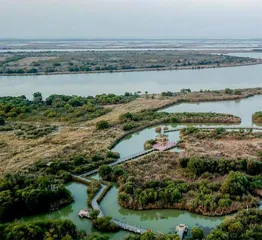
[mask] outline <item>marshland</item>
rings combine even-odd
[[[122,95],[107,94],[85,97],[54,94],[44,99],[41,93],[37,91],[30,99],[24,96],[0,98],[1,114],[1,191],[3,195],[9,194],[7,198],[2,198],[1,221],[6,222],[16,219],[23,219],[18,223],[25,229],[33,218],[45,221],[47,215],[57,217],[57,210],[65,212],[65,216],[74,222],[77,229],[74,234],[81,236],[76,232],[82,228],[90,233],[100,231],[101,237],[116,239],[127,234],[123,231],[115,233],[101,233],[120,230],[111,224],[109,216],[132,224],[142,213],[156,216],[152,219],[140,218],[141,225],[156,232],[160,229],[166,234],[173,232],[172,225],[174,221],[179,225],[180,218],[190,222],[189,227],[194,230],[196,219],[202,219],[200,226],[206,235],[221,223],[224,216],[246,208],[256,208],[260,205],[261,179],[260,173],[261,149],[261,132],[242,130],[228,131],[227,126],[243,126],[242,116],[230,114],[230,102],[239,104],[239,109],[246,111],[240,107],[250,104],[249,111],[259,112],[259,105],[254,105],[252,101],[259,101],[262,88],[244,89],[227,89],[203,91],[197,92],[182,88],[180,92],[164,92],[160,94],[144,93],[126,93]],[[145,141],[153,138],[158,134],[155,130],[158,125],[167,130],[182,126],[186,127],[180,131],[168,133],[170,139],[178,142],[179,152],[154,153],[114,167],[107,166],[124,156],[143,150]],[[93,220],[84,220],[88,227],[74,216],[78,208],[87,207],[102,185],[97,179],[89,183],[84,182],[74,185],[75,176],[99,168],[100,178],[106,180],[109,187],[100,200],[100,204],[107,217],[99,219],[94,211]],[[181,112],[178,108],[184,104],[203,107],[201,111]],[[228,111],[210,113],[209,104],[224,106]],[[85,201],[77,199],[79,193],[72,190],[70,186],[78,186],[79,190],[86,192]],[[199,125],[206,126],[210,125],[218,127],[212,130],[197,129]],[[5,233],[13,225],[6,224],[2,226]],[[238,180],[241,187],[235,189],[231,188]],[[113,201],[115,206],[110,212],[108,204]],[[66,213],[68,207],[75,209],[71,214]],[[16,209],[11,216],[9,208]],[[175,217],[180,210],[181,218]],[[252,113],[248,120],[252,123]],[[129,210],[130,217],[125,216]],[[26,176],[32,179],[28,181]]]

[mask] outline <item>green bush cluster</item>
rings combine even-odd
[[[111,221],[112,219],[112,218],[108,216],[106,217],[102,217],[96,218],[92,220],[92,225],[97,229],[102,232],[115,232],[120,230],[120,228],[115,223]]]
[[[78,234],[77,233],[76,226],[71,221],[67,220],[49,220],[45,221],[39,221],[26,223],[24,222],[15,222],[8,224],[0,225],[0,239],[5,240],[22,240],[20,239],[33,240],[53,239],[68,240],[77,239]]]
[[[109,108],[104,108],[103,105],[114,104],[118,104],[125,103],[131,101],[136,98],[136,95],[129,94],[128,96],[124,95],[106,94],[98,95],[94,97],[91,96],[87,97],[74,96],[60,95],[52,95],[48,97],[44,102],[41,93],[34,93],[33,100],[28,100],[25,96],[13,97],[0,97],[0,117],[4,119],[15,120],[27,119],[32,120],[44,120],[73,121],[85,121],[93,119],[98,117],[112,110]]]
[[[0,179],[0,221],[5,221],[20,217],[24,215],[28,215],[43,212],[50,211],[51,209],[55,209],[72,201],[73,199],[70,192],[65,188],[63,184],[65,181],[64,176],[43,175],[35,174],[30,174],[23,173],[19,174],[7,175]]]
[[[220,175],[224,175],[229,173],[231,171],[239,171],[247,173],[251,175],[257,175],[261,173],[262,169],[262,162],[257,160],[249,159],[248,160],[244,159],[235,160],[233,159],[229,159],[219,158],[217,159],[205,157],[192,157],[188,158],[183,158],[179,159],[181,168],[186,168],[189,170],[198,177],[202,175],[203,173],[208,172],[214,174],[216,173]]]
[[[143,180],[138,176],[134,176],[129,172],[134,172],[134,169],[117,167],[104,166],[100,168],[99,173],[101,178],[111,181],[117,181],[120,186],[118,198],[120,204],[125,207],[136,209],[165,208],[176,208],[185,209],[206,215],[227,214],[238,209],[233,206],[239,206],[246,207],[246,205],[255,206],[258,202],[258,198],[251,194],[262,187],[262,175],[256,175],[261,173],[261,169],[257,166],[261,166],[261,162],[254,160],[240,160],[222,159],[203,157],[192,157],[188,158],[181,158],[175,168],[186,177],[187,180],[172,180],[167,177],[161,180]],[[155,156],[161,159],[161,153]],[[163,160],[168,155],[166,152],[163,157]],[[172,172],[172,167],[167,170]],[[213,182],[208,179],[215,179]],[[248,175],[245,173],[253,174],[255,175]],[[237,202],[237,205],[232,204]]]
[[[252,121],[256,123],[262,123],[262,113],[260,110],[259,112],[255,112],[252,116]]]
[[[47,173],[54,174],[62,170],[67,171],[71,173],[78,174],[93,170],[104,164],[108,164],[114,162],[118,157],[119,159],[119,155],[120,154],[109,151],[107,152],[95,153],[92,155],[78,154],[74,154],[63,159],[55,159],[51,160],[49,165],[47,166],[46,167],[46,163],[41,161],[37,162],[34,166],[35,167],[37,171],[43,171]]]
[[[252,239],[257,240],[262,239],[262,211],[257,209],[251,209],[247,210],[243,210],[238,212],[233,218],[224,220],[216,229],[212,230],[206,238],[206,240],[217,240],[215,239],[224,240],[254,240]]]

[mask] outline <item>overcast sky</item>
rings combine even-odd
[[[0,0],[0,38],[262,38],[262,0]]]

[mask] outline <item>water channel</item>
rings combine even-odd
[[[191,228],[197,225],[208,231],[220,224],[224,217],[207,217],[185,211],[165,209],[167,210],[147,210],[141,211],[126,209],[120,206],[117,201],[117,188],[113,187],[106,195],[100,204],[105,215],[111,216],[115,219],[137,226],[144,228],[148,228],[163,233],[175,232],[174,231],[175,226],[181,223],[186,223]],[[262,96],[255,96],[250,98],[234,101],[209,102],[193,103],[186,103],[175,105],[161,111],[174,112],[211,112],[231,113],[241,117],[242,121],[240,125],[243,126],[251,126],[252,124],[251,117],[254,112],[261,110]],[[75,202],[59,210],[53,212],[25,218],[23,220],[27,221],[41,219],[70,219],[75,223],[78,229],[82,229],[92,233],[93,231],[90,220],[83,220],[78,217],[79,210],[86,206],[87,198],[86,186],[78,183],[70,183],[67,188],[72,192],[75,199]],[[152,127],[130,135],[117,144],[113,150],[120,152],[121,157],[143,150],[143,145],[146,140],[156,137],[155,127]],[[130,233],[123,231],[113,234],[109,234],[110,239],[122,239]],[[179,140],[179,132],[171,132],[169,135],[170,140]],[[168,125],[169,129],[178,125]],[[93,178],[98,178],[97,175]],[[204,123],[202,126],[206,126]]]

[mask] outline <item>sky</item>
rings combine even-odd
[[[0,38],[115,38],[146,38],[150,39],[155,38],[218,38],[262,38],[262,0],[0,0]]]

